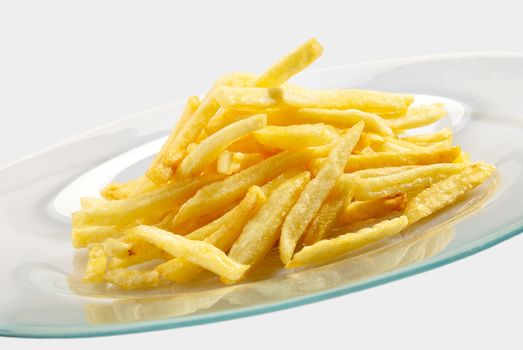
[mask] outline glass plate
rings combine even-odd
[[[325,266],[299,270],[283,271],[274,268],[277,264],[273,254],[268,257],[266,267],[240,285],[222,286],[209,274],[193,284],[150,291],[123,292],[115,288],[79,284],[80,268],[85,262],[85,253],[73,251],[70,241],[70,213],[77,210],[80,196],[96,195],[101,187],[113,180],[125,180],[142,173],[182,109],[182,103],[176,103],[145,112],[87,132],[0,170],[0,237],[3,245],[0,269],[0,335],[28,337],[74,337],[107,335],[164,329],[212,322],[268,312],[322,300],[368,288],[434,268],[478,252],[519,233],[523,226],[523,183],[521,174],[523,155],[523,104],[520,99],[523,88],[523,56],[502,54],[468,54],[414,58],[329,68],[301,75],[295,82],[314,88],[341,88],[354,87],[414,93],[420,102],[445,99],[451,114],[432,129],[448,126],[454,129],[456,143],[472,154],[473,158],[495,164],[498,170],[495,177],[458,203],[429,220],[424,220],[399,236],[359,251]]]

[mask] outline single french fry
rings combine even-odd
[[[308,265],[326,262],[344,254],[380,240],[396,235],[408,225],[408,221],[405,215],[391,220],[382,221],[369,228],[365,228],[354,233],[347,233],[332,239],[324,240],[318,242],[313,245],[304,247],[302,250],[295,254],[292,260],[286,264],[286,268],[293,268]]]
[[[229,257],[240,263],[252,266],[258,264],[274,245],[278,239],[281,226],[285,217],[296,201],[301,192],[310,179],[310,174],[307,172],[303,172],[284,182],[271,193],[265,203],[251,220],[248,221],[238,239],[232,247],[229,253]],[[240,279],[232,280],[221,280],[227,283],[233,283]]]
[[[465,164],[432,164],[423,166],[393,174],[365,179],[361,178],[354,178],[353,187],[356,200],[367,200],[380,197],[384,197],[413,190],[413,189],[426,187],[451,175],[459,172],[464,169]]]
[[[200,99],[196,96],[190,96],[187,101],[181,116],[171,133],[159,152],[154,159],[148,170],[146,172],[146,176],[152,183],[162,183],[171,178],[173,174],[173,171],[170,166],[164,163],[180,132],[187,123],[189,119],[201,105]]]
[[[193,179],[183,180],[163,185],[154,190],[144,193],[128,199],[109,201],[101,208],[92,208],[81,210],[73,214],[73,226],[76,227],[94,225],[112,225],[123,226],[139,219],[145,217],[159,213],[165,213],[177,205],[183,203],[195,193],[201,187],[224,177],[221,175],[208,175]]]
[[[385,140],[385,144],[390,144],[398,146],[408,151],[412,151],[423,152],[427,150],[425,147],[404,140],[391,137],[385,137],[384,140]]]
[[[266,126],[266,115],[262,114],[258,114],[231,124],[204,140],[191,151],[182,161],[177,169],[176,173],[181,179],[200,174],[202,170],[218,157],[220,153],[235,141],[248,134],[254,131],[262,129]]]
[[[72,243],[74,248],[82,248],[86,247],[90,244],[95,243],[100,243],[109,238],[116,238],[120,237],[124,234],[124,230],[116,226],[94,226],[74,227],[73,225],[72,234]]]
[[[436,132],[428,134],[421,134],[401,137],[402,140],[415,143],[422,143],[420,144],[433,143],[443,141],[452,141],[452,130],[448,128],[444,128]]]
[[[97,198],[89,197],[81,197],[80,200],[81,207],[82,209],[86,209],[103,206],[107,203],[106,199]]]
[[[259,187],[253,186],[244,198],[238,205],[216,220],[186,236],[187,238],[195,240],[203,240],[215,246],[225,252],[227,252],[238,237],[245,224],[253,213],[265,202],[266,197]],[[156,269],[163,278],[180,283],[184,283],[190,280],[199,273],[203,268],[190,262],[183,258],[175,258],[157,266]]]
[[[411,165],[425,165],[439,163],[451,163],[458,157],[461,151],[459,147],[451,147],[453,148],[429,150],[422,152],[413,151],[400,153],[390,152],[386,152],[362,155],[355,155],[351,156],[351,161],[346,163],[345,172],[353,172],[366,169],[388,167],[393,167]],[[319,159],[316,162],[317,166],[321,166],[321,163],[325,160]]]
[[[229,279],[235,279],[242,275],[250,266],[239,264],[231,259],[222,251],[211,244],[201,241],[192,240],[155,227],[142,225],[133,228],[128,231],[129,238],[143,240],[155,245],[173,256],[183,258],[188,261],[212,272]]]
[[[104,277],[106,280],[123,289],[127,289],[150,288],[158,286],[159,282],[159,277],[157,272],[153,270],[130,270],[122,268],[107,271]]]
[[[348,89],[344,90],[317,90],[290,88],[266,88],[246,87],[248,88],[222,86],[215,90],[214,96],[220,105],[226,109],[249,110],[257,110],[273,108],[319,108],[344,110],[348,109],[359,110],[373,113],[393,111],[405,111],[413,101],[413,97],[409,95],[379,92],[377,91]]]
[[[382,197],[364,201],[355,201],[347,205],[342,211],[337,224],[345,225],[376,218],[380,218],[385,217],[395,212],[403,210],[405,208],[407,201],[407,197],[405,193],[401,193],[386,197]]]
[[[254,85],[260,87],[277,87],[281,85],[290,78],[304,69],[314,62],[323,52],[323,48],[319,42],[314,38],[304,43],[292,52],[284,57],[275,64],[269,68],[266,72],[259,76]]]
[[[252,153],[232,152],[225,150],[218,156],[217,161],[217,165],[216,169],[219,174],[231,175],[248,167],[258,163],[266,159],[265,155],[261,153]]]
[[[466,167],[463,171],[453,175],[439,182],[424,190],[411,199],[407,205],[405,212],[410,224],[430,215],[443,208],[453,203],[473,189],[481,184],[489,178],[495,170],[494,166],[482,163],[477,163]]]
[[[361,153],[366,149],[372,144],[372,140],[371,139],[367,134],[368,133],[362,133],[358,142],[355,147],[352,153],[359,154]]]
[[[280,256],[281,261],[285,264],[291,259],[297,244],[307,227],[314,217],[342,174],[346,163],[362,132],[365,124],[361,122],[356,125],[336,143],[330,152],[326,162],[314,179],[309,182],[295,204],[290,211],[282,226],[279,248]]]
[[[110,257],[126,258],[132,254],[133,244],[125,241],[113,238],[107,238],[102,244],[103,249],[105,254]]]
[[[442,118],[447,114],[444,105],[441,103],[435,103],[431,105],[423,105],[410,108],[405,116],[393,119],[387,119],[388,125],[393,129],[398,130],[402,130],[415,128],[424,126],[432,124]]]
[[[330,126],[322,124],[301,124],[303,125],[277,126],[269,126],[257,131],[253,133],[254,138],[263,145],[282,149],[294,149],[308,147],[321,146],[332,142],[339,137],[338,136],[335,129]]]
[[[269,158],[259,163],[230,176],[221,181],[215,182],[202,188],[190,199],[181,207],[173,222],[177,224],[202,216],[220,207],[236,201],[242,198],[251,186],[264,184],[285,171],[286,169],[303,164],[309,159],[311,152],[307,150],[301,150],[295,152],[289,151],[280,153]]]
[[[390,167],[376,168],[361,170],[351,173],[345,174],[342,176],[352,176],[362,178],[369,178],[388,175],[394,174],[419,167],[419,166],[414,165],[412,166],[404,166]]]
[[[109,270],[127,267],[139,264],[156,259],[160,259],[163,258],[162,251],[157,247],[150,244],[139,244],[132,248],[133,254],[123,258],[115,257],[110,260],[108,266]]]
[[[350,187],[351,178],[341,175],[336,185],[320,208],[316,216],[307,228],[302,240],[304,245],[311,245],[325,238],[336,222],[345,205],[352,198],[352,190]]]
[[[365,122],[365,130],[388,136],[394,135],[392,130],[382,118],[375,114],[355,109],[333,109],[311,108],[301,108],[297,109],[288,109],[268,111],[268,125],[279,125],[283,126],[297,124],[309,124],[322,123],[341,128],[351,127],[360,121]]]
[[[266,146],[263,145],[256,140],[252,134],[246,136],[241,138],[230,145],[227,150],[232,152],[253,153],[259,153],[267,155],[271,155],[276,153],[281,150],[275,148]]]
[[[89,247],[88,252],[88,260],[87,265],[85,270],[85,274],[82,281],[90,283],[97,283],[102,282],[107,266],[107,257],[104,253],[103,247],[99,244],[94,244]]]
[[[151,190],[157,187],[146,177],[148,176],[143,175],[138,178],[125,183],[112,183],[106,186],[100,193],[104,199],[111,200],[123,199],[132,197],[140,193],[146,192]]]
[[[217,132],[227,126],[233,123],[255,114],[257,113],[246,111],[228,110],[224,109],[220,109],[205,127],[205,133],[209,136]]]

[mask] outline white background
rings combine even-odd
[[[0,166],[87,129],[149,108],[203,92],[218,75],[234,70],[261,71],[278,57],[309,37],[316,36],[325,45],[325,54],[314,67],[321,67],[370,60],[449,52],[497,50],[523,52],[523,23],[518,2],[440,1],[321,1],[193,2],[178,5],[173,2],[91,1],[0,2]],[[33,340],[0,338],[0,349],[100,349],[114,347],[129,349],[157,346],[176,348],[226,347],[231,349],[302,348],[400,348],[404,349],[483,348],[522,349],[523,308],[521,275],[523,239],[521,235],[487,251],[445,267],[370,290],[286,311],[215,324],[143,334],[76,340]]]

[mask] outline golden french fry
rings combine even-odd
[[[308,265],[322,263],[340,256],[346,253],[383,239],[396,235],[408,225],[408,221],[405,215],[394,219],[382,221],[369,228],[365,228],[354,233],[347,233],[332,239],[324,240],[318,242],[310,246],[306,246],[302,250],[295,254],[292,260],[286,264],[286,268],[293,268]]]
[[[123,258],[113,257],[109,262],[108,267],[110,270],[115,269],[122,268],[139,264],[152,260],[157,259],[162,259],[163,255],[161,250],[154,246],[149,244],[141,244],[133,248],[135,252],[133,254]]]
[[[433,143],[443,141],[452,141],[452,130],[448,128],[444,128],[436,132],[428,134],[421,134],[401,137],[402,140],[415,143],[422,143],[420,144]]]
[[[308,227],[302,239],[304,245],[311,245],[325,238],[335,224],[347,201],[350,201],[352,194],[352,190],[350,187],[351,178],[341,175],[335,187],[331,192],[322,205],[317,214]]]
[[[235,279],[240,277],[250,266],[239,264],[232,260],[222,251],[211,244],[201,241],[192,240],[155,227],[140,225],[129,230],[127,236],[130,239],[144,240],[154,245],[175,257],[180,257],[203,268],[229,279]]]
[[[279,150],[275,148],[265,146],[260,143],[256,140],[252,134],[244,137],[236,141],[227,148],[227,150],[232,152],[253,153],[259,153],[269,155],[276,154]]]
[[[127,289],[150,288],[158,286],[159,282],[159,277],[157,272],[153,270],[131,270],[120,268],[107,271],[104,277],[106,280],[123,289]]]
[[[393,174],[365,179],[361,178],[354,178],[353,185],[355,200],[367,200],[375,198],[390,196],[399,193],[407,192],[414,189],[426,187],[451,175],[459,172],[464,169],[465,164],[432,164],[423,166]]]
[[[88,260],[87,265],[85,270],[85,274],[82,281],[90,283],[97,283],[102,282],[107,266],[107,257],[104,253],[103,247],[99,244],[94,244],[89,247],[88,252]]]
[[[319,42],[314,38],[309,40],[284,57],[275,64],[269,68],[266,72],[259,76],[254,85],[260,87],[277,87],[283,84],[290,78],[304,69],[314,62],[323,52],[323,48]]]
[[[371,139],[368,135],[367,133],[362,133],[358,142],[355,147],[353,151],[353,153],[358,154],[360,154],[365,150],[372,144],[372,140]]]
[[[218,156],[217,163],[217,172],[220,174],[230,175],[237,172],[249,167],[262,161],[266,159],[265,155],[261,153],[252,153],[232,152],[225,150]]]
[[[198,178],[183,180],[163,185],[154,190],[144,193],[128,199],[109,201],[101,208],[92,208],[81,210],[73,214],[73,226],[76,227],[94,225],[113,225],[122,226],[130,223],[138,219],[160,213],[165,213],[177,205],[182,203],[192,196],[201,187],[222,178],[222,175],[206,175]]]
[[[382,197],[364,201],[355,201],[346,206],[339,217],[338,223],[343,225],[352,224],[359,221],[363,221],[371,219],[385,217],[395,212],[403,210],[405,208],[407,201],[407,197],[405,193],[400,193],[387,197]]]
[[[384,144],[394,145],[399,147],[403,149],[402,151],[412,151],[423,152],[427,150],[425,147],[404,140],[391,137],[385,137],[384,140]]]
[[[346,163],[345,172],[354,172],[360,170],[373,168],[392,167],[410,165],[425,165],[439,163],[451,163],[458,157],[461,151],[459,147],[453,147],[446,149],[441,149],[429,150],[422,152],[413,151],[400,153],[388,152],[360,155],[355,155],[351,156],[351,161]],[[318,164],[322,162],[322,160],[318,160]]]
[[[372,113],[394,111],[405,111],[413,101],[413,97],[409,95],[397,94],[366,90],[346,89],[348,90],[315,90],[291,88],[283,88],[229,87],[223,86],[215,89],[214,96],[220,105],[226,109],[251,110],[257,110],[273,108],[283,108],[287,107],[296,108],[314,108],[337,109],[343,110],[348,109],[359,110]]]
[[[190,96],[187,101],[181,116],[162,148],[153,161],[146,173],[146,177],[153,183],[162,183],[169,179],[173,176],[173,169],[167,164],[165,164],[165,160],[168,156],[168,154],[175,143],[179,134],[190,118],[201,105],[200,99],[196,96]]]
[[[361,122],[356,125],[336,143],[330,152],[326,162],[320,170],[315,178],[309,182],[295,204],[290,211],[282,226],[279,248],[281,261],[285,264],[291,259],[297,244],[307,227],[314,217],[342,174],[348,158],[359,139],[365,123]]]
[[[342,176],[353,176],[361,178],[368,178],[388,175],[395,174],[407,170],[414,169],[420,166],[413,165],[411,166],[404,166],[390,167],[376,168],[361,170],[351,173],[345,174]]]
[[[224,109],[220,109],[205,127],[205,131],[207,134],[209,136],[217,132],[227,126],[233,123],[255,114],[255,113],[247,111],[228,110]]]
[[[322,124],[301,124],[303,125],[277,126],[269,126],[257,131],[253,132],[254,138],[263,145],[281,149],[293,149],[318,146],[324,145],[332,142],[339,137],[333,127]]]
[[[191,176],[195,176],[201,173],[203,169],[218,157],[220,153],[235,141],[248,134],[254,131],[262,129],[266,126],[266,114],[259,114],[239,121],[229,125],[211,136],[207,138],[198,145],[183,160],[178,167],[176,174],[181,178],[186,178]]]
[[[471,163],[471,157],[469,153],[462,151],[461,151],[459,155],[454,161],[454,163],[462,163],[467,164]]]
[[[269,196],[275,189],[279,187],[285,182],[305,171],[307,171],[303,165],[301,166],[293,167],[279,175],[261,187],[262,191],[264,192],[266,196]]]
[[[393,129],[398,130],[402,130],[415,128],[424,126],[432,124],[442,118],[447,114],[444,105],[441,103],[435,103],[431,105],[423,105],[410,108],[405,116],[393,119],[387,119],[388,125]]]
[[[257,265],[274,245],[278,239],[281,226],[285,217],[296,201],[302,190],[308,182],[311,175],[307,172],[303,172],[284,182],[271,193],[265,203],[256,214],[253,218],[248,221],[238,239],[233,245],[229,253],[229,257],[240,263],[252,266]],[[225,280],[221,280],[228,283],[233,283],[240,279],[232,280]]]
[[[87,209],[91,208],[104,206],[107,202],[106,199],[97,198],[89,197],[81,197],[80,200],[81,208],[83,209]]]
[[[243,227],[250,217],[263,203],[266,197],[259,187],[253,186],[241,202],[235,207],[218,219],[186,236],[187,238],[195,240],[204,240],[208,243],[212,244],[226,253],[238,237]],[[163,278],[180,283],[187,282],[199,273],[203,268],[190,262],[183,258],[174,258],[156,267],[156,271],[158,271]]]
[[[306,162],[312,153],[308,150],[301,150],[295,152],[289,151],[280,153],[269,158],[257,164],[232,175],[221,181],[215,182],[202,188],[190,199],[181,207],[174,220],[175,224],[178,224],[206,214],[215,210],[220,207],[236,201],[242,198],[250,187],[256,185],[262,185],[283,172],[289,168],[297,166]]]
[[[408,223],[413,223],[432,214],[437,211],[453,203],[470,191],[481,184],[491,176],[495,170],[494,166],[488,164],[476,163],[467,167],[462,171],[447,178],[439,182],[424,190],[409,201],[405,210],[405,214],[410,222]]]
[[[90,244],[95,243],[100,243],[109,238],[116,238],[120,237],[124,234],[124,230],[118,227],[114,226],[86,226],[84,227],[73,227],[72,234],[72,243],[74,248],[81,248],[86,247]]]
[[[112,257],[125,258],[129,257],[132,253],[133,244],[125,241],[113,238],[107,238],[102,244],[105,255]]]
[[[304,108],[292,109],[274,110],[268,112],[268,124],[273,125],[313,124],[318,123],[322,123],[342,128],[351,127],[360,121],[365,122],[365,130],[375,132],[381,135],[392,136],[393,132],[386,122],[376,114],[365,112],[355,109],[347,109],[343,110],[337,109]]]
[[[156,187],[147,177],[148,176],[143,175],[138,178],[125,183],[112,183],[106,186],[100,193],[102,197],[108,200],[123,199],[135,196],[135,195],[152,190]]]

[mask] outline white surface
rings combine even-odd
[[[205,90],[211,80],[223,72],[234,70],[260,71],[282,53],[311,36],[317,36],[327,49],[316,68],[358,61],[432,53],[477,50],[522,51],[520,9],[500,0],[490,6],[469,2],[388,2],[330,3],[326,1],[283,5],[276,2],[235,3],[221,1],[214,4],[193,2],[182,7],[166,3],[131,5],[126,3],[86,2],[82,5],[65,2],[16,2],[0,4],[0,166],[40,148],[91,127]],[[31,345],[56,349],[118,346],[129,349],[152,343],[178,347],[224,345],[234,348],[261,348],[287,346],[311,348],[329,344],[337,348],[346,344],[358,348],[370,347],[435,348],[465,346],[477,348],[521,348],[523,343],[518,332],[523,311],[521,275],[523,239],[522,234],[488,251],[437,270],[363,292],[291,310],[217,324],[144,334],[81,340],[38,340],[0,339],[0,349],[27,349]]]

